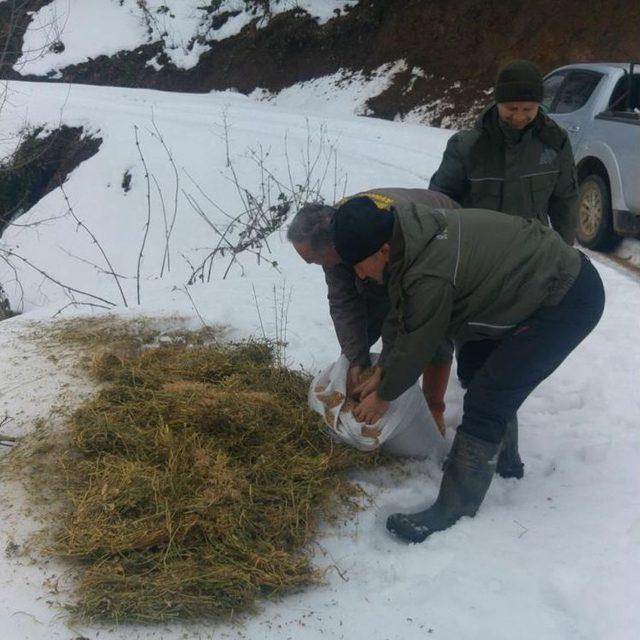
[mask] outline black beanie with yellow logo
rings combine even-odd
[[[333,236],[335,249],[344,263],[351,266],[355,265],[379,251],[382,246],[390,241],[395,220],[393,209],[380,209],[373,200],[365,196],[352,198],[337,208],[334,218]]]

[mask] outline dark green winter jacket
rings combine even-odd
[[[577,184],[573,154],[567,133],[540,111],[535,120],[524,131],[517,131],[500,121],[496,105],[490,105],[481,115],[474,129],[459,132],[449,140],[440,167],[431,178],[430,189],[444,193],[465,207],[489,209],[526,218],[534,218],[553,227],[569,245],[574,243],[576,222]]]
[[[325,277],[328,288],[328,297],[331,316],[342,352],[352,365],[370,366],[369,348],[380,336],[380,332],[389,308],[388,296],[385,287],[372,281],[360,281],[351,266],[339,264],[331,267],[324,267]],[[367,195],[381,208],[387,210],[399,203],[409,204],[413,203],[438,208],[458,208],[457,204],[441,193],[424,189],[402,188],[381,188],[359,193],[342,200],[339,204],[353,197]],[[453,346],[443,342],[435,355],[433,362],[448,362],[452,360]]]
[[[565,244],[554,231],[538,222],[479,209],[434,209],[419,205],[395,205],[396,220],[392,237],[387,286],[390,300],[390,312],[384,327],[385,341],[381,358],[382,378],[378,393],[383,400],[394,400],[416,381],[444,337],[454,340],[500,339],[542,306],[558,304],[580,271],[581,262],[579,252]]]

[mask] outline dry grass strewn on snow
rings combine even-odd
[[[307,408],[308,376],[276,366],[272,344],[250,341],[238,343],[185,339],[163,346],[141,347],[152,341],[148,335],[136,340],[129,331],[98,327],[103,339],[97,338],[97,326],[82,320],[64,324],[55,338],[92,349],[91,371],[104,387],[70,416],[62,454],[56,454],[54,464],[31,465],[34,483],[64,495],[64,509],[48,539],[48,553],[77,561],[77,581],[72,608],[80,618],[153,622],[172,619],[219,616],[252,609],[257,598],[314,582],[320,576],[309,561],[308,546],[318,528],[319,518],[336,513],[357,490],[342,479],[339,472],[359,464],[370,464],[376,458],[333,445],[321,430],[321,419]]]

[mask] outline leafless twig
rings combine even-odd
[[[92,308],[107,309],[107,310],[112,308],[104,305],[102,305],[93,303],[72,301],[68,303],[59,309],[53,314],[52,318],[59,316],[64,310],[70,307],[75,307],[86,306]]]
[[[33,270],[42,275],[44,279],[52,282],[60,287],[66,292],[70,294],[76,293],[101,302],[111,307],[116,306],[113,302],[91,293],[66,285],[43,270],[35,265],[31,261],[16,253],[12,248],[8,250],[4,250],[4,257],[5,261],[14,258],[25,264]]]
[[[148,235],[151,217],[151,197],[150,178],[148,168],[140,145],[137,125],[134,125],[135,137],[135,142],[145,173],[145,177],[147,188],[147,218],[142,242],[138,257],[136,276],[136,282],[137,300],[138,306],[141,302],[140,287],[140,281],[141,265]]]
[[[182,289],[189,299],[195,312],[202,324],[204,328],[209,328],[209,326],[204,319],[199,310],[189,291],[187,286],[185,285]]]
[[[290,153],[288,136],[285,135],[284,151],[287,177],[282,181],[269,166],[272,151],[259,145],[246,151],[246,158],[255,165],[259,174],[259,182],[250,189],[241,183],[238,170],[230,152],[230,125],[225,111],[223,115],[223,134],[228,174],[221,176],[233,184],[240,203],[240,212],[232,215],[208,196],[200,186],[187,174],[190,179],[206,202],[199,199],[197,194],[183,192],[189,204],[214,232],[218,238],[217,244],[208,252],[191,274],[189,284],[198,280],[210,282],[214,263],[218,258],[228,259],[222,275],[224,280],[234,265],[239,265],[239,256],[246,254],[254,255],[259,263],[263,261],[277,268],[278,262],[267,256],[271,251],[269,241],[270,235],[283,227],[291,211],[310,201],[323,201],[324,186],[331,171],[331,166],[337,164],[336,142],[329,139],[324,125],[320,127],[316,142],[308,120],[306,141],[301,151],[302,182],[296,182]],[[213,223],[205,209],[207,202],[226,217],[226,222],[222,224]],[[338,169],[334,166],[333,173],[334,182],[333,190],[334,196],[338,191]]]
[[[155,117],[152,111],[152,122],[155,132],[168,157],[174,173],[175,186],[174,190],[173,211],[171,221],[167,229],[166,219],[165,215],[165,247],[160,276],[162,277],[166,265],[167,272],[170,272],[170,249],[169,245],[171,236],[176,222],[178,210],[178,202],[180,190],[180,180],[179,173],[174,160],[172,153],[167,145],[163,136],[155,120]],[[163,211],[164,209],[164,201],[163,203]]]
[[[68,211],[76,222],[78,227],[84,230],[89,236],[98,249],[108,267],[108,270],[104,272],[111,275],[115,281],[123,301],[124,306],[128,307],[127,301],[124,292],[120,283],[120,277],[116,272],[109,258],[93,232],[89,229],[85,223],[78,218],[70,202],[66,192],[62,184],[60,184],[60,188],[68,208]]]
[[[267,340],[267,336],[262,318],[262,316],[256,293],[255,287],[252,282],[252,291],[255,305],[260,325],[263,340]]]

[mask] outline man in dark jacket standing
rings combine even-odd
[[[577,186],[574,160],[568,136],[557,124],[540,112],[539,104],[543,97],[543,77],[537,66],[529,61],[517,60],[506,65],[498,73],[495,89],[495,103],[490,104],[481,115],[474,129],[457,133],[448,142],[441,165],[431,179],[430,188],[445,194],[467,207],[489,209],[520,217],[536,219],[546,225],[550,224],[570,246],[574,242],[576,222]],[[518,452],[517,420],[514,416],[506,433],[498,472],[505,477],[523,477],[523,465]],[[474,342],[458,346],[458,375],[464,387],[469,384],[471,371],[487,358],[493,347],[491,343]]]
[[[496,346],[472,376],[464,397],[463,413],[445,469],[438,497],[433,506],[416,514],[393,514],[386,523],[389,530],[410,542],[420,542],[433,533],[447,528],[464,515],[474,516],[489,488],[506,425],[535,387],[550,375],[599,322],[604,306],[604,292],[599,275],[584,255],[565,244],[555,232],[538,222],[478,209],[442,210],[416,205],[397,205],[384,216],[367,197],[351,199],[336,210],[333,228],[333,244],[343,263],[352,266],[358,276],[386,284],[390,301],[389,322],[396,326],[383,348],[379,371],[362,387],[360,404],[353,411],[358,419],[374,424],[384,413],[390,402],[411,386],[444,338],[465,342],[487,337]]]
[[[483,111],[474,129],[459,132],[449,140],[440,166],[431,179],[429,188],[445,194],[465,207],[488,209],[526,218],[534,218],[545,224],[549,223],[569,245],[574,243],[576,222],[577,184],[573,154],[566,132],[540,111],[539,104],[543,97],[543,77],[537,66],[529,61],[519,60],[507,64],[498,73],[495,89],[495,101]]]
[[[351,266],[343,264],[333,245],[332,226],[335,207],[318,204],[308,204],[301,208],[289,226],[287,236],[303,259],[309,263],[320,264],[323,268],[328,289],[329,308],[340,347],[350,364],[348,379],[349,393],[356,388],[360,374],[371,365],[369,349],[381,336],[386,340],[383,328],[389,309],[389,302],[385,287],[372,281],[360,281]],[[423,374],[423,389],[428,406],[441,433],[445,431],[444,413],[445,409],[444,397],[450,373],[453,351],[451,343],[444,341],[425,368]],[[368,191],[351,197],[367,195],[379,211],[388,212],[397,204],[419,204],[440,208],[458,208],[457,203],[441,193],[424,189],[400,188],[382,188]],[[349,201],[348,196],[340,202]]]

